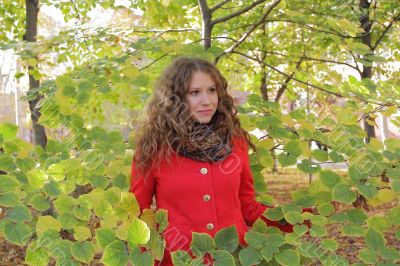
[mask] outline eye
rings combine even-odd
[[[200,91],[196,90],[193,90],[195,91],[191,91],[190,93],[191,95],[195,95]]]
[[[210,88],[211,93],[212,92],[216,92],[216,88]]]

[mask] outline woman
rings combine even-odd
[[[214,236],[216,232],[225,227],[235,225],[238,233],[241,244],[245,245],[244,234],[260,216],[267,224],[279,227],[283,231],[292,231],[292,226],[288,224],[284,225],[266,219],[262,214],[268,207],[256,202],[252,175],[249,163],[248,144],[255,150],[248,133],[240,127],[240,123],[236,115],[237,111],[233,104],[233,99],[227,92],[227,81],[214,65],[202,58],[177,58],[165,71],[157,82],[153,96],[148,104],[146,122],[135,140],[137,141],[132,168],[132,178],[130,191],[134,193],[142,210],[151,206],[153,195],[155,195],[156,207],[168,210],[169,225],[164,234],[166,249],[161,265],[172,265],[169,253],[179,249],[189,250],[192,232],[204,232]]]

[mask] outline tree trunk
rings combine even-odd
[[[212,15],[210,10],[207,4],[207,1],[203,0],[198,0],[199,5],[202,18],[202,34],[203,46],[206,50],[207,49],[211,47],[211,37],[213,25],[209,22],[211,22]]]
[[[29,105],[31,113],[32,126],[34,137],[34,144],[45,148],[47,143],[47,138],[44,127],[37,123],[40,117],[40,108],[36,106],[42,97],[38,93],[34,100],[29,100]],[[37,22],[39,7],[39,0],[26,0],[26,33],[25,37],[27,42],[36,42],[37,32]],[[40,86],[39,80],[36,80],[32,74],[29,74],[29,90],[32,91]],[[27,70],[32,70],[37,68],[37,64],[36,66],[29,66]]]
[[[372,23],[369,16],[370,6],[371,5],[368,0],[360,0],[359,4],[360,10],[361,8],[362,13],[359,20],[363,29],[364,29],[365,33],[363,33],[363,35],[361,39],[362,43],[366,45],[371,48],[372,47],[371,42],[371,27]],[[373,119],[367,116],[368,117],[365,117],[363,122],[364,124],[364,129],[367,135],[366,139],[365,137],[365,143],[369,143],[371,138],[375,136],[375,132],[374,125],[367,124],[367,120],[371,120]],[[369,80],[372,76],[372,66],[365,66],[363,63],[363,70],[361,76],[362,79],[369,78]]]

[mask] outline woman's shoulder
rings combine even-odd
[[[238,136],[233,136],[232,138],[232,142],[233,146],[234,146],[240,149],[241,150],[247,150],[248,148],[248,143],[245,137],[240,135]]]

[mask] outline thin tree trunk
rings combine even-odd
[[[213,24],[209,23],[211,22],[212,14],[210,9],[209,8],[206,0],[198,0],[199,5],[202,18],[202,34],[203,46],[206,50],[207,49],[211,47],[211,36],[212,32]]]
[[[368,0],[360,0],[359,5],[359,6],[362,11],[362,13],[359,20],[363,29],[364,29],[365,33],[364,32],[361,38],[362,42],[362,43],[366,45],[372,49],[371,40],[371,27],[372,23],[370,20],[369,13],[370,5],[371,5]],[[373,119],[367,116],[368,117],[365,117],[363,122],[364,126],[364,131],[366,132],[367,136],[365,139],[365,143],[369,143],[371,138],[376,136],[375,135],[375,130],[374,125],[372,125],[368,124],[367,120],[373,121]],[[369,78],[369,80],[372,76],[372,66],[369,66],[363,65],[363,70],[361,74],[361,79]]]
[[[38,93],[34,100],[29,100],[29,105],[31,113],[32,126],[34,137],[34,144],[39,145],[45,148],[47,143],[47,138],[44,127],[37,123],[40,117],[40,108],[36,107],[38,103],[42,97]],[[25,37],[27,42],[36,42],[37,32],[37,22],[39,7],[39,0],[26,0],[26,33]],[[38,79],[37,81],[32,74],[29,74],[29,90],[31,91],[39,87],[40,83]],[[31,70],[38,67],[37,66],[29,66],[28,69]]]

